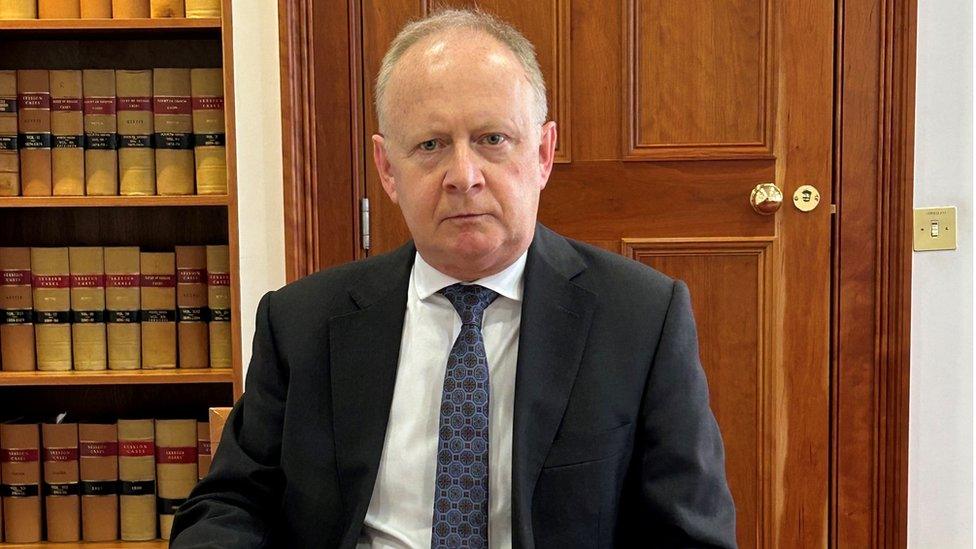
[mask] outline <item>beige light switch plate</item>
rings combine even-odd
[[[956,249],[956,207],[951,206],[947,207],[923,208],[914,208],[914,251],[951,250]]]

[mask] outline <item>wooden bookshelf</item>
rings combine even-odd
[[[68,371],[64,372],[0,372],[0,386],[87,385],[119,385],[204,383],[233,383],[235,371],[231,368],[209,368],[211,369],[139,370]]]
[[[24,34],[42,32],[81,34],[91,32],[116,31],[136,31],[159,34],[172,32],[193,31],[207,31],[219,34],[222,27],[220,18],[170,18],[168,19],[40,19],[0,20],[0,33]]]
[[[88,542],[66,543],[48,542],[28,543],[24,544],[18,543],[0,543],[0,547],[7,549],[61,548],[66,549],[164,549],[168,548],[168,542],[163,540],[151,540],[153,541],[133,542],[125,542],[121,541],[111,542]]]
[[[230,198],[226,195],[188,195],[186,196],[73,196],[29,197],[0,197],[0,208],[45,208],[68,207],[151,207],[155,206],[174,207],[217,206],[227,206]]]

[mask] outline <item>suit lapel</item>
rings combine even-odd
[[[533,547],[531,513],[533,491],[545,458],[562,418],[578,371],[596,300],[595,294],[570,281],[586,267],[578,254],[566,240],[539,225],[527,258],[516,375],[513,432],[512,526],[514,547]]]

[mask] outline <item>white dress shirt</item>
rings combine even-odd
[[[398,367],[390,415],[376,481],[357,548],[428,548],[431,541],[440,405],[448,355],[461,328],[461,321],[453,305],[437,291],[460,281],[433,269],[417,252],[410,277]],[[482,329],[489,369],[489,545],[492,549],[511,547],[511,480],[514,391],[523,287],[523,276],[527,253],[503,271],[473,282],[497,292],[500,296],[485,310]]]

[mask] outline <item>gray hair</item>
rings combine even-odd
[[[440,9],[424,18],[410,22],[401,30],[391,43],[383,59],[375,84],[374,97],[378,120],[381,131],[385,126],[384,113],[386,92],[392,72],[402,56],[411,46],[425,38],[446,31],[458,29],[468,29],[483,32],[506,46],[522,65],[534,95],[533,116],[535,122],[541,125],[546,122],[548,111],[545,82],[537,61],[534,46],[516,28],[495,16],[477,9]]]

